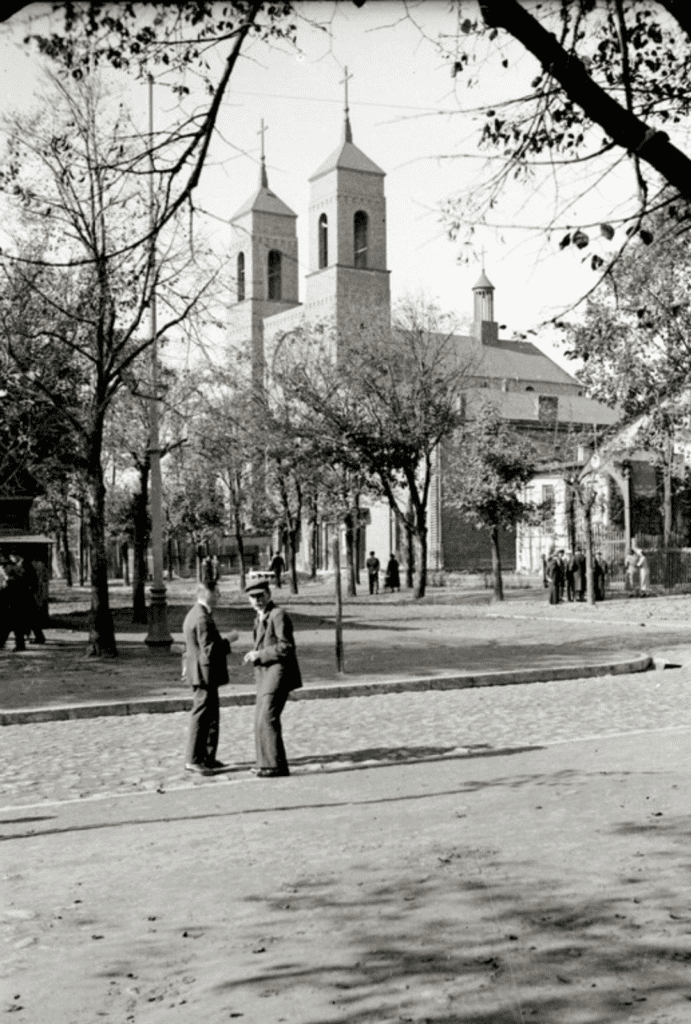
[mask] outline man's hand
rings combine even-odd
[[[259,657],[259,651],[255,650],[250,650],[245,656],[243,660],[244,663],[248,663],[248,662],[253,664]]]

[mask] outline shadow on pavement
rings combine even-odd
[[[436,858],[419,864],[387,864],[390,883],[352,881],[340,886],[335,878],[304,875],[273,898],[252,897],[258,920],[252,937],[267,944],[278,915],[297,933],[317,918],[324,935],[338,936],[339,963],[317,967],[295,955],[290,961],[218,986],[219,993],[242,993],[244,998],[259,998],[270,992],[287,1000],[293,992],[315,991],[318,1002],[329,1000],[340,1024],[380,1024],[383,1020],[435,1024],[575,1024],[607,1024],[628,1021],[681,1023],[691,1018],[689,918],[669,914],[686,882],[689,818],[672,822],[664,846],[648,855],[646,879],[627,878],[616,854],[607,862],[607,837],[602,838],[604,864],[587,852],[582,865],[527,853],[522,862],[494,849],[460,845],[436,850]],[[675,875],[655,871],[659,857],[676,856]],[[316,1024],[328,1024],[334,1017],[318,1014],[309,1017]],[[672,841],[681,847],[675,854],[666,854]]]

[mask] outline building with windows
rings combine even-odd
[[[306,322],[333,324],[337,346],[346,343],[350,334],[391,329],[390,273],[387,268],[385,172],[354,144],[347,106],[340,144],[310,178],[308,273],[305,278],[304,301],[299,301],[296,215],[269,187],[262,145],[259,190],[231,217],[231,264],[236,282],[228,317],[228,342],[250,350],[254,377],[260,381],[277,340]],[[453,336],[459,358],[472,368],[466,415],[472,416],[476,403],[490,391],[502,417],[547,443],[558,433],[598,431],[616,420],[614,412],[582,396],[582,385],[535,346],[525,341],[501,340],[494,312],[494,288],[484,271],[473,289],[474,324],[469,334]],[[435,481],[430,514],[429,557],[431,569],[479,569],[490,564],[489,540],[444,506],[443,457],[442,470]],[[379,504],[369,509],[368,522],[363,522],[359,546],[360,558],[373,549],[384,565],[390,552],[400,548],[397,526],[387,506]],[[508,534],[501,539],[505,567],[516,567],[516,537]],[[326,563],[327,544],[317,545]],[[311,546],[305,540],[303,554]]]

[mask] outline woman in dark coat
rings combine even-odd
[[[392,553],[386,567],[384,582],[384,590],[390,589],[392,591],[400,591],[400,581],[399,564],[393,553]]]

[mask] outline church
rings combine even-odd
[[[298,269],[297,215],[269,186],[262,135],[262,149],[259,188],[231,217],[231,270],[236,288],[229,307],[227,339],[232,348],[250,353],[253,378],[260,383],[277,340],[302,324],[324,322],[334,325],[336,339],[353,331],[391,329],[390,272],[387,267],[385,172],[354,144],[346,96],[345,118],[340,143],[310,177],[309,230],[309,263],[301,302]],[[581,384],[530,342],[501,339],[494,315],[494,288],[483,270],[473,290],[473,325],[470,335],[453,335],[459,356],[473,365],[472,392],[478,397],[490,391],[503,418],[540,439],[573,432],[595,434],[616,421],[615,412],[583,396]],[[450,509],[444,507],[443,469],[434,481],[429,513],[429,570],[480,571],[490,565],[490,547],[485,531],[478,531]],[[385,564],[391,552],[401,552],[398,523],[386,504],[377,502],[369,511],[359,532],[358,553],[361,566],[370,550]],[[516,535],[507,533],[501,537],[502,563],[506,569],[516,569]],[[316,546],[321,568],[329,568],[326,527]],[[305,536],[298,552],[298,568],[308,569],[309,539]]]

